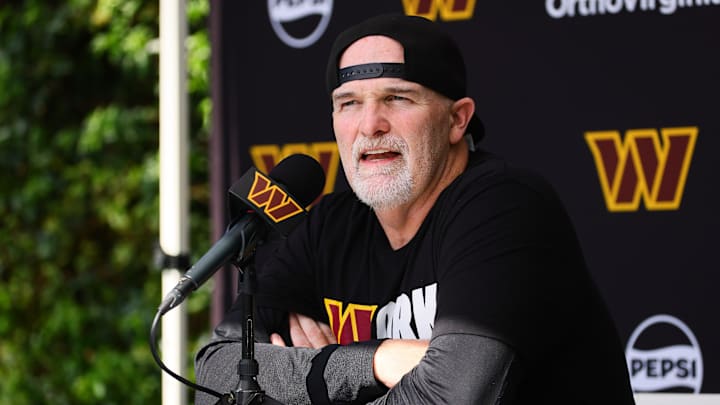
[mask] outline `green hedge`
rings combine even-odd
[[[158,2],[138,0],[29,0],[0,2],[0,278],[0,404],[147,404],[160,402],[160,371],[150,356],[147,340],[150,324],[160,300],[160,273],[152,261],[158,234],[158,56],[154,48],[158,34]],[[208,93],[209,44],[207,34],[208,0],[190,0],[188,6],[191,36],[188,41],[191,102],[191,227],[193,252],[203,252],[209,245],[208,215],[207,144],[210,103]],[[208,336],[208,286],[189,300],[191,340],[188,365],[198,342]]]

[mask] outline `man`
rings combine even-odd
[[[418,17],[380,16],[363,22],[341,34],[332,47],[326,78],[333,108],[333,125],[345,173],[353,191],[326,196],[311,212],[305,224],[294,231],[258,272],[258,328],[273,344],[256,344],[260,386],[271,396],[285,403],[478,404],[633,404],[622,348],[609,316],[589,276],[570,221],[556,195],[544,181],[532,174],[508,167],[503,160],[476,147],[483,134],[473,100],[467,96],[464,62],[456,45],[436,24]],[[216,330],[215,339],[201,350],[197,357],[198,383],[225,393],[237,385],[236,366],[240,353],[237,321],[232,312]],[[199,393],[198,404],[213,403],[214,399]]]

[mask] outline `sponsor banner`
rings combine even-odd
[[[720,224],[717,152],[720,148],[720,116],[717,112],[720,89],[720,54],[717,47],[720,0],[550,0],[535,2],[481,2],[474,0],[272,0],[257,2],[211,0],[211,6],[221,11],[214,26],[222,38],[211,41],[220,68],[214,71],[213,111],[222,111],[221,121],[213,122],[214,136],[222,137],[235,174],[246,172],[251,165],[266,174],[283,158],[297,152],[309,155],[319,161],[327,176],[324,194],[348,188],[332,133],[331,104],[325,89],[326,59],[335,36],[350,25],[378,13],[400,13],[422,16],[444,26],[465,52],[470,96],[476,100],[476,112],[485,124],[486,136],[481,146],[508,159],[513,165],[535,169],[552,182],[575,224],[588,266],[615,319],[624,344],[628,344],[628,364],[636,390],[720,393],[720,328],[715,313],[720,304],[716,251],[720,245]],[[422,330],[408,329],[401,315],[408,307],[416,311],[415,296],[398,296],[392,307],[366,308],[353,303],[325,302],[336,336],[349,342],[370,332],[379,336],[425,336],[433,317],[421,318]],[[676,322],[659,322],[636,333],[639,321],[664,312],[690,326],[699,349]],[[676,338],[653,343],[656,331],[674,327]],[[431,290],[421,292],[428,303]],[[225,203],[226,193],[214,197]]]

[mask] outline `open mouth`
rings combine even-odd
[[[393,159],[401,154],[398,152],[387,150],[375,150],[371,151],[367,151],[361,155],[361,161],[377,161],[382,160]]]

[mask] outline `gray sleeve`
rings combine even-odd
[[[305,376],[310,368],[312,358],[320,350],[300,348],[285,348],[257,342],[255,346],[255,357],[259,364],[258,382],[261,388],[269,396],[288,405],[295,404],[308,404],[309,400],[304,385]],[[213,341],[202,348],[197,357],[195,366],[197,383],[223,394],[231,392],[237,389],[239,378],[237,372],[237,367],[241,358],[242,348],[240,341]],[[217,398],[198,391],[195,400],[195,405],[210,405],[217,403]]]
[[[310,403],[306,380],[312,366],[312,360],[320,353],[320,349],[296,348],[288,348],[262,343],[255,343],[255,357],[259,364],[258,384],[267,395],[287,405]],[[327,388],[328,397],[333,402],[351,402],[363,398],[374,398],[385,392],[385,388],[375,380],[372,365],[373,357],[379,341],[377,344],[351,345],[338,347],[328,358],[323,374]],[[236,390],[238,382],[237,367],[241,357],[241,343],[236,341],[220,340],[210,343],[201,349],[196,358],[196,379],[197,383],[223,394]],[[202,392],[196,392],[196,405],[211,405],[217,402],[216,398]]]
[[[378,345],[355,345],[341,346],[330,355],[323,373],[330,402],[348,402],[376,398],[371,404],[447,403],[500,404],[508,391],[509,374],[511,366],[515,367],[515,355],[508,346],[494,339],[470,334],[446,334],[433,338],[422,361],[395,386],[383,396],[384,387],[375,380],[373,369],[373,357]],[[306,383],[314,357],[320,353],[320,349],[287,348],[256,342],[255,354],[260,366],[258,382],[267,395],[285,404],[310,404],[310,399]],[[241,344],[234,341],[217,341],[207,345],[198,354],[196,361],[196,377],[198,384],[211,388],[221,393],[226,393],[235,389],[238,383],[237,366],[240,359]],[[212,405],[217,399],[199,391],[196,395],[196,405]]]
[[[467,334],[446,334],[433,338],[422,361],[385,395],[370,403],[374,405],[386,404],[438,403],[492,405],[510,403],[511,392],[509,375],[512,367],[515,374],[517,366],[514,352],[510,347],[497,340],[477,335]]]

